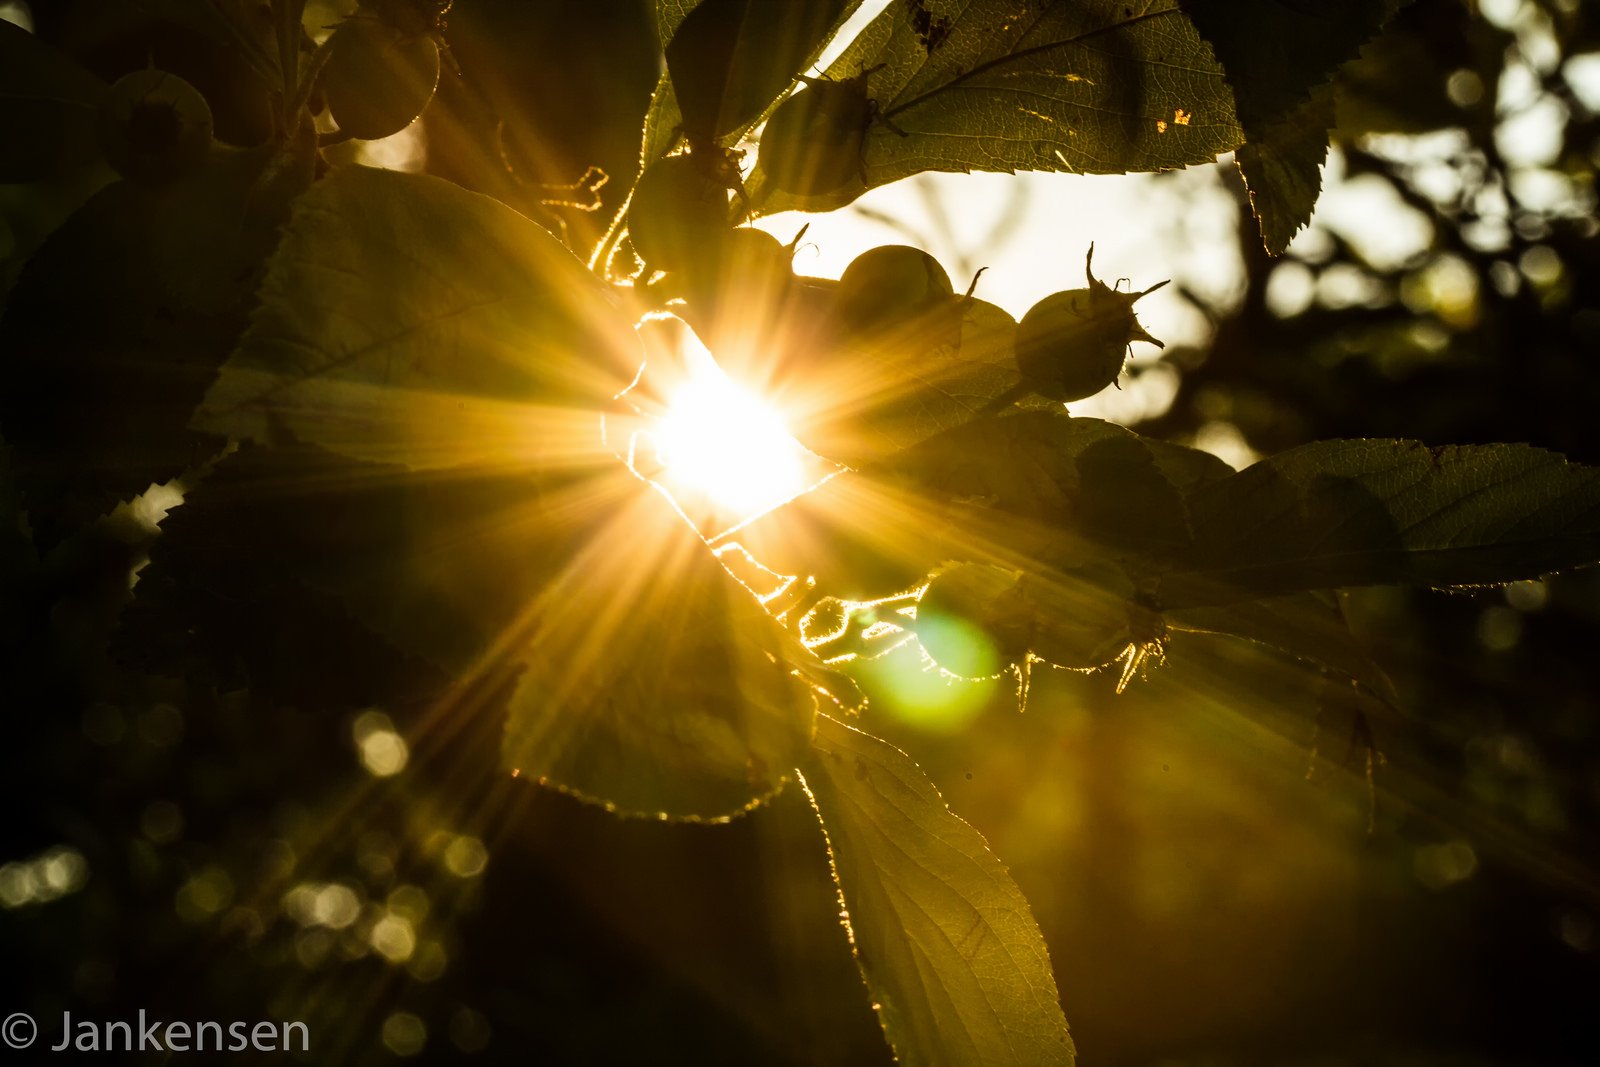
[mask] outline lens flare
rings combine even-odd
[[[734,383],[714,367],[699,368],[671,396],[667,410],[653,433],[666,487],[703,495],[719,508],[738,516],[755,515],[787,501],[807,487],[806,451],[793,439],[782,416],[756,395]]]

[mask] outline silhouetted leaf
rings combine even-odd
[[[78,64],[13,23],[0,19],[0,143],[6,147],[0,158],[0,183],[24,182],[54,176],[97,160],[96,125],[105,84]]]
[[[1167,611],[1163,616],[1168,626],[1175,630],[1216,633],[1245,638],[1328,668],[1358,682],[1392,706],[1399,705],[1393,685],[1366,648],[1349,629],[1336,593],[1314,591],[1284,596]]]
[[[1074,1063],[1074,1047],[1060,1006],[1047,949],[1025,897],[979,833],[949,811],[933,784],[902,751],[827,716],[818,716],[814,755],[804,766],[805,782],[826,832],[835,876],[857,959],[887,1037],[900,1064],[963,1063],[1041,1067]]]
[[[647,110],[641,144],[640,172],[650,164],[666,155],[680,141],[682,119],[669,74],[663,74],[658,82]]]
[[[1246,183],[1265,248],[1270,255],[1281,254],[1298,231],[1308,223],[1321,190],[1321,167],[1328,151],[1328,132],[1334,122],[1332,90],[1324,86],[1314,89],[1311,96],[1280,119],[1263,127],[1258,135],[1240,147],[1235,158]]]
[[[462,485],[454,494],[422,483],[406,483],[401,468],[358,462],[307,446],[277,449],[246,445],[222,461],[167,514],[124,618],[119,642],[124,653],[156,668],[228,689],[247,688],[285,702],[316,708],[427,700],[449,683],[451,658],[471,636],[460,615],[416,567],[428,560],[426,540],[416,541],[415,521],[436,522],[435,531],[480,531],[461,512],[459,496],[477,486]],[[369,590],[409,609],[407,620],[416,630],[447,638],[407,650],[373,630],[373,605],[356,603]],[[470,537],[457,533],[465,547],[478,547]]]
[[[587,473],[455,469],[424,472],[352,459],[313,446],[245,447],[221,462],[168,516],[137,586],[122,646],[148,662],[301,704],[428,703],[449,688],[511,693],[504,753],[508,765],[531,778],[627,812],[708,818],[736,815],[777,790],[807,742],[815,700],[809,685],[793,673],[810,658],[728,574],[660,494],[615,463]]]
[[[1212,453],[1142,435],[1140,440],[1168,482],[1185,496],[1204,485],[1232,476],[1235,472],[1229,464]]]
[[[956,506],[949,519],[973,531],[980,529],[1023,570],[1029,560],[1074,567],[1091,545],[1095,556],[1160,560],[1187,543],[1189,534],[1183,499],[1141,437],[1122,427],[1092,419],[1070,418],[1052,411],[1027,411],[975,420],[927,440],[869,471],[881,470],[906,486]],[[951,551],[944,558],[970,558]]]
[[[822,593],[848,600],[868,601],[913,589],[945,558],[939,545],[930,543],[929,530],[939,530],[943,511],[938,503],[867,474],[845,471],[786,504],[720,536],[717,545],[739,545],[762,565],[783,575],[814,576]]]
[[[1305,590],[1369,584],[1406,583],[1446,586],[1505,582],[1600,561],[1600,470],[1569,463],[1557,454],[1521,445],[1426,447],[1413,441],[1322,441],[1285,452],[1194,492],[1187,502],[1197,540],[1161,584],[1157,597],[1165,608],[1215,604]]]
[[[762,0],[702,0],[679,21],[665,45],[666,61],[685,130],[692,142],[715,142],[746,127],[793,82],[820,50],[831,32],[859,0],[793,0],[780,4]]]
[[[1342,63],[1355,57],[1360,49],[1407,0],[1354,0],[1334,6],[1292,0],[1177,0],[1199,34],[1211,48],[1237,98],[1237,112],[1249,142],[1257,139],[1266,127],[1285,118],[1308,99],[1311,89],[1328,82]]]
[[[519,464],[554,455],[598,455],[593,412],[629,382],[639,363],[637,338],[607,288],[546,230],[496,201],[431,177],[349,166],[324,180],[299,202],[281,246],[271,261],[250,326],[195,415],[198,428],[264,442],[288,438],[312,442],[352,457],[424,468],[491,462]]]
[[[990,562],[1019,572],[1070,570],[1096,560],[1122,560],[1135,572],[1157,572],[1189,542],[1183,496],[1166,475],[1166,468],[1181,469],[1179,445],[1147,444],[1130,430],[1098,420],[1070,418],[1052,411],[1023,411],[1007,415],[982,417],[933,435],[911,447],[861,469],[836,476],[806,495],[721,537],[780,573],[815,576],[824,592],[849,599],[870,599],[904,591],[945,561]],[[1208,471],[1220,460],[1199,460]]]
[[[252,0],[126,0],[129,7],[141,10],[155,18],[182,26],[234,52],[259,79],[262,86],[277,90],[282,84],[273,18],[270,11]]]
[[[513,637],[527,666],[511,698],[503,755],[506,764],[527,776],[624,812],[686,818],[722,818],[749,809],[779,789],[809,740],[816,703],[811,687],[793,672],[807,653],[768,616],[750,591],[736,583],[661,495],[636,482],[640,490],[592,532],[572,559],[542,587]]]
[[[843,79],[871,70],[869,90],[882,118],[868,130],[864,150],[865,187],[874,187],[923,171],[1001,171],[1036,170],[1105,173],[1163,170],[1210,161],[1242,142],[1232,96],[1221,69],[1174,0],[1130,6],[1117,0],[1021,5],[1005,0],[977,0],[964,6],[942,43],[930,50],[919,33],[912,5],[892,3],[828,69],[828,77]],[[766,210],[832,208],[862,191],[802,200],[762,193],[758,167],[752,193]]]
[[[187,426],[194,407],[244,327],[251,294],[292,200],[311,181],[309,144],[284,149],[214,149],[200,171],[160,187],[119,181],[100,191],[53,234],[28,262],[9,297],[0,324],[0,429],[14,450],[20,488],[43,544],[213,454],[221,440]]]
[[[698,0],[657,0],[656,23],[670,70],[660,78],[646,114],[641,147],[641,169],[665,155],[686,131],[706,139],[730,142],[761,117],[798,75],[804,73],[861,0],[810,0],[780,4],[749,0],[701,4]],[[686,119],[672,72],[673,68],[693,72]],[[696,40],[676,40],[678,29],[687,20]]]
[[[1178,0],[1203,39],[1211,46],[1234,92],[1245,141],[1237,156],[1268,253],[1278,255],[1309,218],[1320,189],[1320,165],[1327,152],[1327,130],[1333,125],[1332,96],[1328,84],[1342,63],[1350,60],[1406,0],[1361,0],[1336,6],[1298,3],[1291,0]]]

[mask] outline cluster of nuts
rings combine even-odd
[[[762,230],[732,224],[735,206],[727,181],[693,152],[664,158],[645,170],[635,188],[628,215],[629,237],[648,274],[659,270],[681,276],[690,302],[734,299],[749,303],[775,300],[795,281],[791,268],[792,250]],[[1087,398],[1117,381],[1133,340],[1162,345],[1145,331],[1134,314],[1133,303],[1160,285],[1138,292],[1122,292],[1093,276],[1091,247],[1086,263],[1087,287],[1055,293],[1037,302],[1018,323],[1014,352],[1018,373],[1027,389],[1061,403]],[[945,269],[930,254],[909,245],[885,245],[868,250],[851,262],[831,292],[831,336],[841,340],[894,338],[896,331],[930,349],[960,340],[962,296],[957,294]],[[821,89],[816,85],[789,98],[792,102]]]

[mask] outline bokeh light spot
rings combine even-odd
[[[1454,841],[1445,843],[1420,847],[1414,855],[1413,872],[1418,881],[1429,889],[1439,890],[1469,879],[1477,870],[1478,862],[1476,854],[1472,847],[1464,841]]]
[[[1497,605],[1486,608],[1480,615],[1477,626],[1478,641],[1486,650],[1494,652],[1505,652],[1517,646],[1521,639],[1523,630],[1523,620],[1521,614],[1510,607]]]
[[[1549,587],[1544,581],[1536,579],[1514,582],[1507,586],[1504,593],[1506,600],[1511,607],[1526,613],[1538,612],[1546,606],[1549,596]]]
[[[210,866],[188,879],[178,890],[175,900],[175,909],[180,918],[191,923],[202,922],[223,911],[233,900],[235,889],[232,879],[228,873],[220,867]]]
[[[465,836],[457,836],[448,845],[444,854],[444,865],[454,875],[461,878],[477,877],[487,868],[488,852],[482,842],[475,837]]]
[[[385,1021],[382,1028],[382,1039],[385,1046],[392,1052],[399,1056],[413,1056],[421,1052],[426,1043],[427,1033],[425,1025],[419,1017],[407,1012],[398,1012],[389,1016]]]
[[[396,964],[405,963],[412,955],[416,946],[416,939],[410,922],[402,916],[390,913],[380,918],[373,926],[368,938],[374,950],[390,962]]]
[[[430,909],[430,900],[427,893],[416,885],[400,885],[390,892],[385,902],[388,911],[402,916],[414,924],[420,923],[427,915]]]
[[[34,859],[8,863],[0,867],[0,906],[10,910],[33,904],[42,904],[78,891],[87,883],[89,870],[87,862],[82,853],[68,846],[56,846]]]
[[[409,760],[409,751],[405,741],[395,730],[388,716],[374,709],[359,714],[352,725],[352,735],[358,748],[360,760],[367,771],[375,777],[393,776],[403,770]]]
[[[435,941],[423,941],[417,945],[406,966],[408,974],[418,982],[432,982],[442,976],[448,965],[448,955],[442,945]]]

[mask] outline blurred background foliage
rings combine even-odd
[[[623,821],[497,772],[500,723],[489,713],[441,723],[401,689],[380,709],[273,701],[215,676],[152,677],[113,655],[109,636],[169,493],[152,492],[37,559],[14,523],[0,533],[8,814],[0,831],[0,1007],[33,1012],[50,1032],[63,1009],[81,1018],[306,1019],[316,1063],[449,1062],[883,1064],[889,1060],[846,947],[815,822],[797,792],[727,827]],[[1600,574],[1584,572],[1466,594],[1377,588],[1350,596],[1351,616],[1400,689],[1402,714],[1347,707],[1306,667],[1237,642],[1179,634],[1166,664],[1117,697],[1113,674],[1036,673],[1023,715],[1010,680],[958,684],[927,674],[913,646],[860,667],[874,729],[911,752],[1013,870],[1042,924],[1081,1054],[1096,1065],[1591,1063],[1600,1052],[1593,1021],[1600,998]],[[1063,212],[1092,240],[1128,232],[1121,269],[1141,285],[1176,276],[1146,320],[1176,343],[1136,362],[1125,389],[1081,408],[1210,448],[1236,462],[1319,438],[1384,435],[1442,443],[1526,441],[1599,464],[1600,269],[1595,174],[1600,164],[1600,16],[1576,0],[1418,0],[1339,77],[1336,133],[1317,217],[1279,260],[1264,256],[1232,165],[1136,179],[954,177],[907,182],[817,225],[799,267],[823,274],[887,232],[912,233],[959,275],[991,265],[995,300],[1016,310],[1072,278],[1078,245],[1048,221]],[[630,183],[641,116],[661,68],[646,0],[457,0],[447,26],[457,66],[420,124],[393,139],[338,150],[370,163],[426,169],[501,198],[591,247]],[[219,139],[246,146],[267,137],[271,99],[236,58],[161,0],[7,0],[1,11],[109,79],[153,61],[195,83],[213,104]],[[0,287],[75,203],[69,190],[0,186]],[[273,617],[239,620],[262,633],[317,624],[316,606],[285,598]],[[564,205],[591,165],[611,175],[597,212]],[[1022,246],[1030,229],[1055,247],[1048,267]],[[338,657],[303,667],[337,691]],[[1112,195],[1126,218],[1091,209]],[[344,7],[313,2],[311,23]]]

